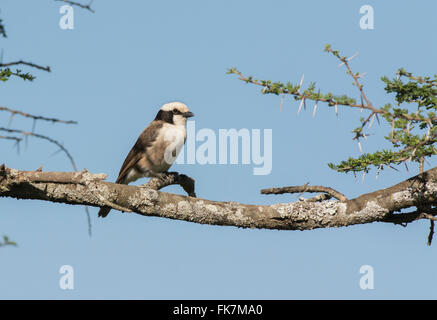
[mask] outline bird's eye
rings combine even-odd
[[[177,109],[173,109],[172,112],[174,115],[179,114],[179,111]]]

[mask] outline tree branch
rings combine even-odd
[[[68,150],[59,142],[47,136],[31,132],[24,131],[22,130],[12,129],[0,127],[0,131],[4,131],[10,133],[20,133],[24,135],[25,136],[31,136],[48,141],[55,145],[59,147],[59,151],[60,151],[64,152],[70,161],[74,170],[77,171],[77,168],[74,160],[72,156]]]
[[[395,118],[404,119],[410,121],[423,121],[423,117],[418,115],[398,113],[400,114],[395,114],[381,108],[376,108],[371,104],[358,103],[354,100],[349,100],[342,101],[342,97],[338,97],[327,95],[323,95],[320,93],[314,93],[311,89],[311,92],[305,93],[305,91],[301,92],[295,87],[291,87],[279,82],[272,83],[266,80],[258,80],[250,76],[246,76],[241,72],[234,68],[228,69],[228,74],[236,74],[241,81],[263,87],[262,92],[263,94],[272,93],[277,95],[281,94],[294,96],[298,100],[304,101],[308,100],[327,103],[329,107],[336,106],[343,106],[353,108],[365,109],[371,111],[371,112],[365,122],[367,123],[374,114],[384,116],[389,115]],[[437,115],[429,118],[432,121],[437,121]],[[360,92],[364,93],[362,89],[362,85],[359,84]],[[358,79],[358,76],[351,74],[353,77]],[[365,100],[368,101],[366,96]]]
[[[54,1],[59,1],[64,2],[73,6],[77,6],[84,9],[88,10],[93,13],[95,12],[91,7],[93,0],[90,1],[88,5],[85,5],[75,1],[63,0],[56,0]]]
[[[0,19],[0,35],[5,38],[7,38],[7,37],[6,33],[5,28],[2,22],[2,19]]]
[[[13,140],[17,142],[15,143],[18,143],[23,139],[18,137],[12,136],[4,136],[0,135],[0,139]]]
[[[16,61],[7,63],[0,63],[0,67],[8,67],[14,65],[24,65],[28,66],[41,70],[48,72],[51,72],[50,66],[46,66],[46,67],[35,64],[31,62],[27,62],[22,60],[20,60]]]
[[[41,120],[55,123],[72,124],[77,124],[78,122],[77,121],[69,120],[63,120],[55,118],[49,118],[47,117],[34,115],[30,114],[17,110],[6,107],[0,106],[0,111],[6,111],[10,113],[12,118],[13,117],[17,114],[22,116],[25,117],[30,118],[36,121]]]
[[[305,185],[301,186],[293,186],[276,188],[264,189],[261,190],[261,194],[272,194],[295,193],[304,193],[308,192],[311,193],[322,192],[327,194],[341,201],[347,201],[347,198],[341,193],[329,187],[319,186],[312,186]]]
[[[167,186],[172,185],[178,184],[186,191],[188,195],[192,197],[196,197],[195,190],[195,183],[194,179],[182,174],[178,174],[177,172],[166,172],[162,177],[158,178],[153,178],[149,180],[149,182],[142,186],[155,190],[159,190]]]
[[[400,210],[421,205],[434,205],[437,199],[437,168],[434,168],[389,188],[362,195],[354,199],[343,201],[306,202],[302,201],[269,205],[254,205],[231,202],[222,202],[162,192],[148,188],[110,183],[102,181],[106,175],[100,174],[92,174],[88,172],[57,172],[23,171],[8,168],[3,165],[0,169],[0,197],[11,197],[19,199],[34,199],[69,204],[99,207],[108,206],[107,202],[141,215],[181,220],[205,224],[233,226],[237,227],[291,230],[309,230],[317,228],[337,227],[376,222],[406,223],[421,219],[430,219],[418,213],[397,214]],[[177,181],[176,173],[172,173],[173,177],[173,181]]]

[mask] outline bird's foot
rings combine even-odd
[[[158,179],[162,181],[165,181],[169,174],[169,172],[163,172],[159,173],[155,173],[149,182],[146,183],[142,185],[140,185],[140,187],[145,188],[149,188],[151,187],[150,183],[152,180],[153,179]]]
[[[156,178],[160,179],[161,180],[165,180],[168,176],[169,173],[167,172],[160,172],[162,173],[158,173],[156,176]]]

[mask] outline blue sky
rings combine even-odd
[[[326,164],[360,154],[350,132],[359,123],[360,113],[355,110],[340,109],[338,120],[332,109],[320,104],[316,117],[312,117],[312,107],[296,116],[298,103],[287,97],[280,112],[280,97],[261,95],[258,88],[245,84],[226,73],[227,68],[236,66],[243,72],[264,79],[298,82],[304,72],[306,83],[316,81],[323,91],[358,96],[348,77],[335,59],[322,50],[327,42],[346,55],[361,52],[352,62],[353,70],[368,73],[362,81],[371,101],[379,106],[392,101],[393,97],[385,94],[380,76],[392,76],[400,66],[416,74],[431,75],[436,74],[437,43],[430,38],[437,25],[437,4],[431,1],[400,2],[396,1],[138,1],[93,1],[94,14],[75,8],[75,30],[61,30],[59,24],[61,3],[48,0],[1,0],[1,15],[9,38],[0,40],[4,62],[21,59],[52,66],[52,73],[31,70],[37,77],[34,83],[12,80],[0,86],[0,105],[42,115],[77,120],[80,124],[70,126],[38,122],[36,131],[62,141],[73,155],[79,168],[108,173],[108,180],[113,182],[127,153],[144,127],[151,121],[162,104],[174,100],[184,101],[195,114],[196,129],[273,129],[273,169],[270,175],[254,176],[249,165],[175,165],[173,169],[196,178],[197,196],[208,199],[263,204],[297,200],[294,195],[268,196],[258,194],[261,188],[309,183],[330,186],[351,197],[390,186],[417,173],[417,169],[384,172],[376,181],[374,171],[363,180],[332,171]],[[366,299],[399,298],[437,298],[437,279],[432,272],[437,266],[437,248],[425,246],[430,223],[423,221],[414,223],[405,228],[389,224],[373,224],[334,229],[307,231],[244,230],[232,227],[220,227],[114,212],[106,219],[96,219],[98,208],[91,208],[93,235],[88,237],[86,215],[82,207],[27,200],[0,199],[0,232],[19,242],[19,247],[0,248],[0,298],[76,299],[115,298],[149,299],[245,298],[249,299],[352,298]],[[42,165],[45,171],[71,171],[69,160],[51,144],[31,138],[18,155],[11,141],[0,140],[0,162],[17,169],[33,170]],[[382,137],[388,128],[373,124],[373,135],[363,145],[364,151],[370,152],[389,145]],[[359,29],[360,7],[366,4],[374,6],[374,30]],[[375,276],[375,290],[360,290],[361,265],[372,265]],[[74,267],[74,290],[61,290],[59,269],[63,264]],[[10,127],[30,130],[33,122],[16,117]],[[7,126],[9,119],[5,113],[0,115],[0,126]],[[179,187],[169,187],[164,191],[182,193]]]

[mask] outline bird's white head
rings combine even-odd
[[[160,120],[177,125],[181,125],[185,126],[186,124],[187,118],[194,116],[194,115],[184,103],[180,102],[169,102],[171,103],[164,104],[161,108],[156,117],[155,120]]]

